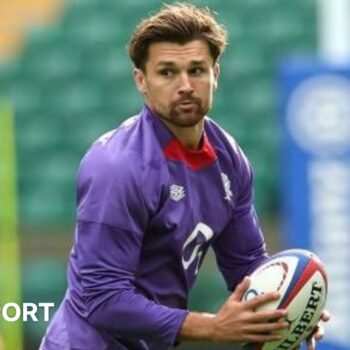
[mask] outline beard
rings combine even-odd
[[[169,111],[166,115],[157,111],[157,113],[161,119],[175,126],[185,128],[189,128],[194,126],[198,124],[204,117],[208,112],[209,108],[203,107],[200,98],[184,98],[171,104]],[[191,103],[189,105],[183,104],[184,101]]]

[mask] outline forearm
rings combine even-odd
[[[97,328],[106,330],[118,336],[132,337],[138,339],[150,339],[170,346],[174,343],[180,327],[188,312],[184,310],[166,307],[148,299],[137,291],[134,284],[141,242],[141,238],[129,231],[105,224],[83,221],[78,221],[77,228],[77,236],[84,237],[76,242],[74,249],[74,258],[71,262],[72,266],[70,270],[70,286],[83,302],[86,310],[86,316],[90,324]]]
[[[106,300],[106,295],[94,298],[93,302],[88,304],[91,311],[88,318],[90,323],[95,326],[115,333],[121,336],[132,337],[140,339],[152,339],[170,346],[174,344],[179,328],[187,314],[186,310],[176,309],[157,304],[147,299],[143,296],[131,290],[114,291],[110,297]]]
[[[214,337],[213,333],[215,328],[214,325],[214,314],[193,312],[190,312],[185,319],[180,329],[178,336],[178,341],[202,341],[209,342],[213,341]]]

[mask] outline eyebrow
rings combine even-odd
[[[161,61],[156,64],[157,68],[159,66],[172,67],[176,65],[173,61]],[[205,64],[206,62],[203,60],[192,60],[190,63],[190,65],[196,66]]]

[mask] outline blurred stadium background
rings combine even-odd
[[[113,0],[2,0],[0,4],[0,111],[12,109],[15,123],[18,211],[18,233],[20,248],[22,300],[30,302],[55,302],[58,307],[66,286],[65,270],[73,233],[75,209],[75,174],[80,160],[90,143],[104,132],[114,127],[127,117],[137,113],[141,105],[141,99],[134,86],[131,73],[132,69],[125,48],[132,31],[141,18],[160,7],[162,0],[129,0],[125,2]],[[227,26],[230,36],[229,46],[221,61],[222,73],[211,116],[236,137],[252,162],[255,172],[256,205],[266,235],[270,254],[281,248],[279,229],[279,139],[277,69],[282,58],[293,55],[316,55],[316,0],[206,0],[192,2],[208,6],[218,14],[218,19]],[[222,279],[216,271],[214,260],[209,256],[201,272],[199,281],[191,296],[191,308],[215,312],[227,295]],[[24,323],[24,350],[36,349],[47,325],[42,321]],[[206,349],[204,345],[186,345],[180,349]],[[6,207],[5,198],[0,198],[0,205]],[[0,266],[5,271],[8,266]]]

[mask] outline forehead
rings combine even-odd
[[[148,59],[148,63],[153,66],[154,66],[163,62],[178,64],[188,64],[192,61],[202,61],[212,63],[213,60],[211,56],[208,44],[203,40],[194,40],[183,44],[168,42],[163,42],[153,43],[149,46]]]

